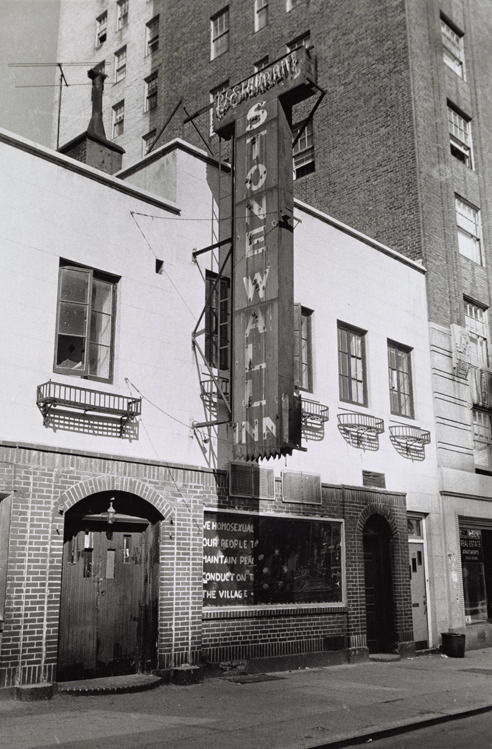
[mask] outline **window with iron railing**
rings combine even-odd
[[[339,394],[340,400],[351,403],[363,405],[367,405],[366,370],[365,341],[366,332],[340,323],[338,323],[338,354],[339,376]]]
[[[390,402],[390,407],[391,413],[412,418],[414,414],[412,384],[411,365],[411,349],[390,341],[388,341],[388,362]]]
[[[54,372],[95,378],[108,381],[112,376],[113,347],[114,341],[115,298],[117,279],[92,269],[66,263],[60,266],[59,277]]]

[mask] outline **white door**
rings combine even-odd
[[[423,649],[428,647],[428,634],[427,611],[426,589],[424,555],[424,546],[423,542],[411,542],[409,545],[409,553],[412,603],[413,627],[414,638],[417,649]]]

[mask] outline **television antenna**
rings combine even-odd
[[[46,87],[58,87],[59,91],[58,98],[57,129],[57,137],[56,148],[59,149],[61,110],[63,83],[67,87],[77,85],[92,85],[90,84],[68,84],[63,68],[72,67],[93,67],[95,63],[91,62],[23,62],[19,63],[9,63],[8,67],[27,67],[45,68],[54,67],[58,68],[60,75],[58,84],[43,84],[39,85],[31,84],[15,86],[21,88],[27,87],[31,88]]]

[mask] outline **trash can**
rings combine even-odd
[[[466,636],[465,634],[453,633],[447,632],[449,633],[441,633],[442,642],[441,649],[444,654],[450,657],[461,658],[465,657],[465,644]]]

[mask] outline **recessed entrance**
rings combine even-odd
[[[156,664],[159,563],[159,515],[152,506],[140,498],[127,494],[105,492],[86,498],[67,512],[65,523],[57,677],[60,681],[111,675],[152,671]]]
[[[386,520],[380,515],[373,515],[367,522],[364,528],[363,539],[366,610],[367,636],[368,647],[370,653],[392,652],[394,648],[395,637],[394,633],[391,558],[391,549],[390,544],[392,535],[390,527]]]

